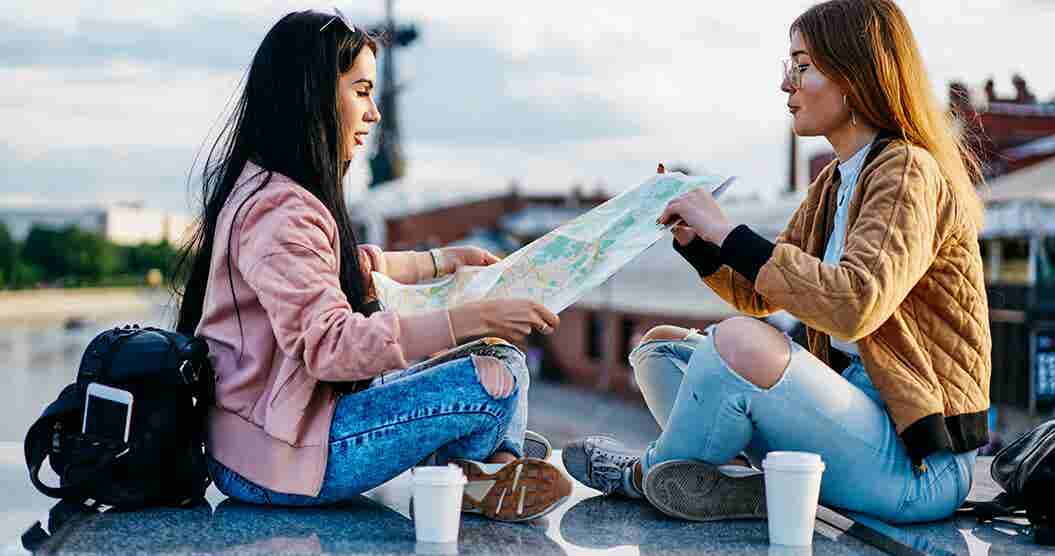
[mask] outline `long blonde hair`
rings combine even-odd
[[[799,31],[809,49],[812,61],[820,71],[844,87],[855,115],[878,129],[889,131],[926,150],[936,159],[945,178],[964,199],[977,226],[982,226],[984,207],[973,184],[983,182],[981,167],[976,156],[960,134],[953,114],[943,108],[933,93],[915,38],[906,18],[898,6],[891,0],[830,0],[811,7],[793,22],[790,32]]]

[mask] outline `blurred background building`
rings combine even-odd
[[[39,203],[24,204],[0,204],[0,223],[6,226],[13,239],[23,242],[33,227],[60,229],[72,227],[84,232],[96,234],[118,245],[166,242],[175,245],[184,237],[191,223],[190,218],[184,213],[149,208],[140,203],[118,203],[110,205],[91,206]]]

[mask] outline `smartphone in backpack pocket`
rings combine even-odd
[[[133,402],[133,395],[127,391],[92,382],[88,386],[85,400],[82,433],[99,436],[121,442],[127,442],[129,437]]]

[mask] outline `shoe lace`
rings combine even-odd
[[[590,455],[591,482],[593,486],[607,495],[623,488],[623,478],[624,470],[638,458],[627,456],[607,453],[601,450],[594,450]]]

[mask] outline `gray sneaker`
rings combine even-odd
[[[524,456],[526,457],[544,460],[548,460],[552,454],[552,447],[545,437],[531,430],[525,431],[524,446]]]
[[[764,476],[762,472],[752,468],[729,465],[717,466],[696,460],[669,460],[653,466],[644,477],[643,488],[645,496],[652,505],[667,515],[693,521],[711,521],[729,519],[764,519],[766,515],[766,503],[764,491]]]
[[[633,466],[640,458],[640,454],[627,448],[620,441],[608,436],[594,435],[569,443],[562,451],[562,458],[566,471],[579,482],[606,495],[614,493],[633,498],[640,498],[641,494],[628,485]]]

